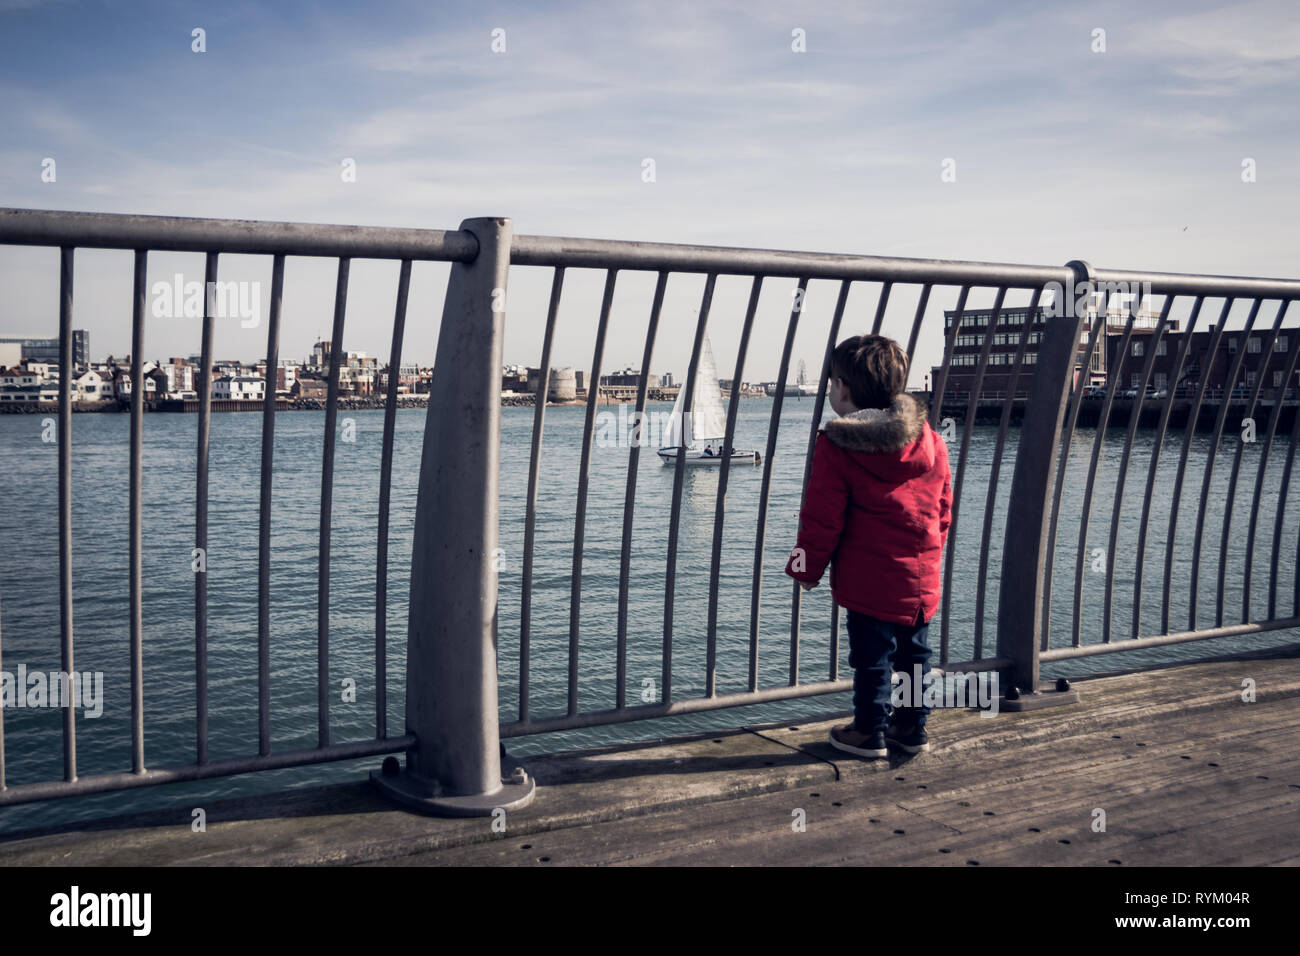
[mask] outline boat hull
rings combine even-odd
[[[724,460],[722,455],[706,455],[701,451],[688,448],[685,453],[685,464],[690,465],[717,466]],[[756,451],[734,450],[730,458],[732,464],[758,464],[761,458]],[[664,464],[675,464],[679,448],[671,447],[659,449],[657,453]]]

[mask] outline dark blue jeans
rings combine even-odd
[[[886,622],[849,609],[848,624],[850,643],[849,665],[854,668],[854,726],[859,732],[868,733],[886,730],[889,723],[893,670],[903,671],[914,684],[914,665],[920,664],[922,680],[928,674],[931,651],[927,643],[929,622],[918,620],[909,626]],[[925,724],[929,707],[909,707],[895,711],[897,722]]]

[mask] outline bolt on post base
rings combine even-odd
[[[386,764],[385,769],[370,771],[370,779],[381,793],[395,801],[425,814],[448,817],[490,816],[497,808],[509,811],[521,809],[531,804],[536,796],[535,780],[520,767],[515,768],[510,778],[503,778],[501,788],[494,792],[459,795],[444,794],[438,783],[412,773],[407,769],[396,770],[394,764]]]
[[[1018,712],[1034,710],[1048,707],[1079,703],[1079,690],[1071,686],[1068,681],[1062,679],[1057,681],[1040,681],[1036,692],[1026,692],[1012,686],[999,702],[999,709],[1003,711]]]

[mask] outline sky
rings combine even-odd
[[[1289,2],[1206,3],[876,2],[435,3],[185,3],[0,0],[0,207],[452,229],[472,216],[510,216],[517,233],[1055,265],[1082,258],[1100,267],[1299,278],[1294,225],[1300,220],[1300,12]],[[74,326],[90,329],[93,358],[130,352],[131,253],[78,251]],[[0,334],[56,334],[58,251],[1,246]],[[291,257],[287,265],[281,356],[302,359],[331,326],[334,261]],[[397,284],[395,262],[353,262],[344,347],[387,357]],[[504,360],[538,365],[550,270],[516,267],[511,273]],[[553,364],[589,368],[603,276],[571,271],[560,314]],[[620,275],[604,366],[640,366],[654,276]],[[650,371],[685,372],[703,278],[673,278]],[[405,359],[432,365],[447,265],[415,265]],[[776,377],[793,282],[767,283],[745,379]],[[749,280],[721,279],[708,327],[721,376],[732,371]],[[812,283],[793,356],[819,369],[836,284]],[[180,316],[149,319],[145,351],[150,359],[197,352],[199,321]],[[224,322],[216,330],[216,357],[252,361],[266,352],[265,323]],[[202,280],[201,255],[150,255],[149,281]],[[262,282],[261,313],[269,306],[269,258],[223,256],[221,278]],[[843,332],[861,331],[873,315],[877,285],[855,284]],[[905,338],[916,291],[897,289],[885,331]],[[937,331],[923,339],[917,367],[938,358]],[[355,161],[355,182],[340,175],[344,159]],[[654,182],[643,179],[644,160],[654,160]]]

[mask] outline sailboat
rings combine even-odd
[[[711,345],[706,335],[695,379],[691,413],[684,413],[685,386],[680,388],[668,425],[664,430],[664,446],[657,451],[664,464],[675,464],[682,439],[681,428],[683,424],[690,425],[683,459],[687,465],[717,465],[723,460],[726,420]],[[732,449],[730,455],[730,461],[759,464],[761,458],[757,451]],[[733,389],[733,402],[737,398]]]

